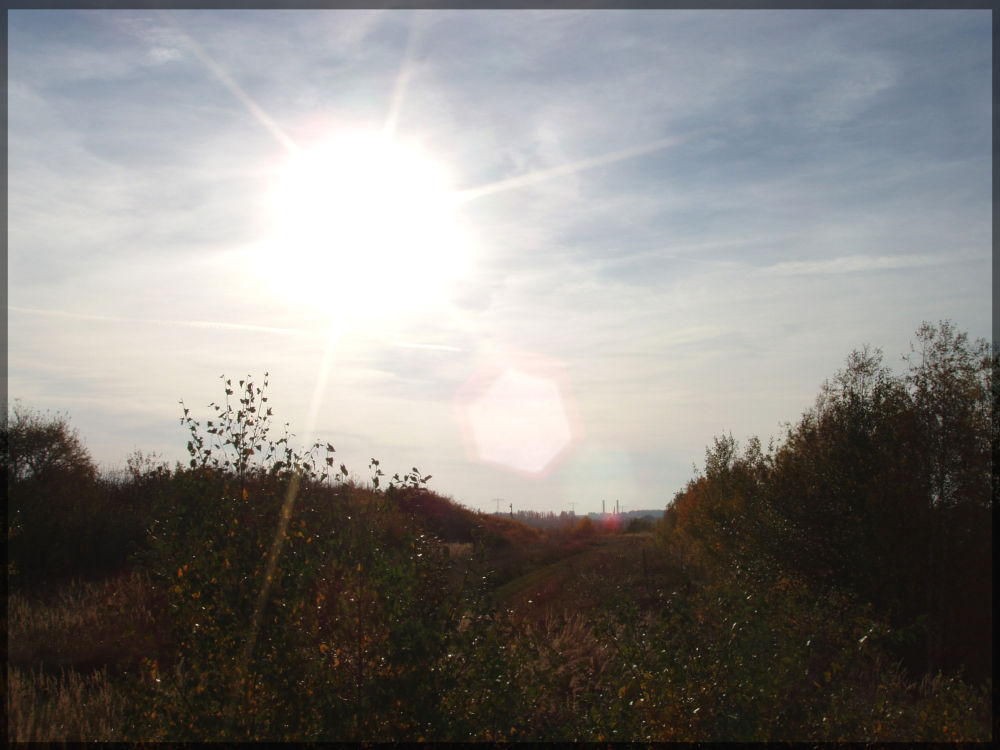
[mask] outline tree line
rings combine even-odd
[[[125,569],[147,576],[157,634],[140,653],[115,654],[121,668],[106,684],[124,708],[106,722],[128,740],[542,740],[855,741],[984,739],[990,735],[992,634],[992,497],[995,489],[997,361],[986,346],[947,323],[920,326],[900,376],[887,367],[879,350],[856,350],[779,443],[718,437],[706,451],[704,468],[676,494],[651,534],[631,538],[613,576],[602,574],[586,547],[603,541],[587,516],[569,534],[470,511],[426,489],[426,477],[415,468],[386,482],[375,458],[369,487],[354,484],[329,443],[295,450],[287,429],[276,435],[264,384],[224,379],[225,399],[199,420],[182,404],[190,461],[173,467],[137,452],[118,475],[100,475],[67,419],[16,407],[2,425],[3,463],[8,493],[8,584],[18,596],[36,595],[74,578],[107,579]],[[495,596],[504,583],[568,557],[576,576],[594,590],[600,606],[533,623],[516,616]]]
[[[992,674],[992,494],[997,485],[993,465],[996,447],[996,362],[985,340],[972,341],[947,320],[935,326],[925,323],[918,329],[901,376],[886,367],[881,350],[864,347],[851,353],[845,367],[823,385],[814,406],[787,428],[782,442],[764,449],[756,436],[741,446],[729,435],[716,438],[706,452],[705,469],[676,494],[663,519],[660,534],[708,574],[771,580],[793,575],[818,595],[836,590],[873,609],[894,631],[893,651],[913,675],[962,669],[975,681]]]

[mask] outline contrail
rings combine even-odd
[[[438,344],[416,343],[393,341],[393,345],[398,347],[407,348],[443,351],[460,352],[464,351],[461,348],[449,345]]]
[[[619,150],[569,163],[490,183],[480,187],[457,192],[456,199],[459,203],[470,201],[489,194],[513,189],[621,161],[637,157],[645,154],[675,146],[691,138],[694,134],[666,137],[637,146]]]
[[[386,137],[390,140],[394,137],[406,89],[412,74],[411,63],[416,51],[422,30],[418,25],[419,17],[416,10],[411,10],[409,32],[406,46],[391,98],[389,112],[387,116],[383,131]]]
[[[13,305],[9,305],[8,310],[25,313],[94,321],[148,324],[202,328],[213,328],[271,333],[282,335],[301,336],[318,336],[317,332],[299,329],[294,329],[248,324],[214,321],[157,319],[99,315],[47,309],[27,308]]]

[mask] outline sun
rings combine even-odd
[[[335,135],[294,153],[282,164],[269,201],[272,225],[266,273],[287,294],[340,315],[394,314],[438,298],[464,261],[463,244],[455,210],[457,201],[448,170],[416,145],[396,140],[380,133],[354,133]]]

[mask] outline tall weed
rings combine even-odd
[[[25,669],[7,665],[7,695],[6,704],[9,742],[51,742],[114,741],[122,739],[123,718],[129,698],[120,685],[110,680],[106,668],[83,675],[75,670],[66,670],[57,675],[50,675],[35,669]]]

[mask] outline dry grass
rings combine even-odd
[[[8,725],[8,741],[15,742],[37,741],[112,741],[121,739],[122,719],[126,706],[126,700],[104,669],[84,675],[72,670],[65,671],[58,675],[48,675],[32,669],[22,669],[8,665],[6,706]]]
[[[650,534],[625,534],[599,537],[580,549],[564,549],[564,556],[509,582],[497,589],[496,596],[498,602],[537,622],[548,616],[564,612],[596,613],[605,607],[627,599],[641,609],[659,609],[663,594],[681,584],[681,575],[677,567],[655,547]]]
[[[596,636],[588,616],[580,613],[555,617],[547,617],[538,625],[526,625],[528,639],[537,643],[540,650],[538,657],[528,667],[537,681],[544,681],[549,686],[544,707],[550,714],[576,716],[582,711],[587,698],[598,692],[604,675],[613,657],[612,650]]]
[[[474,544],[470,543],[464,543],[455,542],[446,544],[449,551],[449,555],[452,560],[456,561],[469,559],[472,556]]]
[[[34,598],[13,591],[8,598],[8,662],[17,667],[37,668],[50,672],[63,668],[75,668],[83,672],[108,666],[114,671],[126,669],[157,648],[158,639],[162,639],[163,623],[157,625],[158,595],[146,576],[132,572],[100,582],[74,582],[46,598]]]
[[[163,647],[167,634],[158,594],[146,576],[134,572],[99,582],[74,582],[46,596],[30,596],[16,591],[9,594],[7,616],[8,638],[7,692],[8,739],[12,741],[105,741],[121,739],[123,713],[127,703],[121,678],[135,668],[143,657],[152,656]]]

